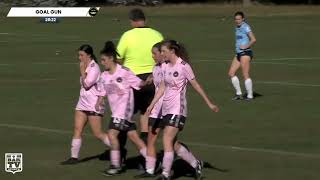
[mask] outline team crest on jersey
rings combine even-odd
[[[5,153],[5,171],[14,174],[18,172],[22,172],[23,168],[23,154],[21,153]]]
[[[95,65],[95,63],[93,63],[92,62],[91,67],[94,67]]]
[[[120,77],[119,77],[115,80],[119,83],[120,83],[124,80]]]
[[[179,75],[179,74],[176,70],[173,74],[174,77],[178,77]]]

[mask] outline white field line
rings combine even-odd
[[[240,147],[236,146],[220,145],[206,144],[208,143],[201,143],[187,142],[188,145],[207,148],[214,149],[223,149],[237,151],[254,152],[261,153],[265,153],[277,155],[290,156],[300,157],[316,159],[314,158],[320,158],[320,154],[316,154],[302,153],[286,151],[270,149],[256,148]],[[73,132],[71,131],[54,129],[42,128],[43,127],[27,126],[23,125],[9,124],[2,123],[1,122],[0,127],[7,128],[25,130],[35,131],[48,133],[63,134],[67,134],[71,135]],[[85,135],[89,136],[93,136],[91,134],[85,133]]]

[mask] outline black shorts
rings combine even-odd
[[[155,92],[155,88],[153,82],[152,84],[144,86],[139,90],[134,90],[134,114],[136,114],[139,110],[141,114],[143,114],[147,111],[146,110],[150,104],[154,97]],[[145,81],[151,74],[152,73],[145,73],[147,74],[143,74],[137,75],[139,78]]]
[[[137,128],[136,129],[136,124],[123,119],[118,118],[114,118],[112,117],[110,122],[109,125],[109,129],[113,129],[115,130],[122,131],[126,132],[136,130]]]
[[[240,62],[241,57],[244,56],[249,56],[252,60],[253,56],[253,51],[251,50],[246,50],[242,52],[236,54],[237,60]]]
[[[185,124],[186,118],[186,117],[179,115],[168,114],[163,117],[164,124],[165,128],[167,126],[171,126],[179,129],[180,131],[183,130]]]
[[[84,113],[88,116],[98,116],[102,117],[105,115],[92,111],[84,111],[82,110],[80,111]]]
[[[151,129],[154,130],[159,128],[162,129],[164,128],[164,120],[161,118],[152,118],[150,117],[148,122],[148,126],[153,128]]]

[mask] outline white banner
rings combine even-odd
[[[100,8],[101,7],[12,7],[9,12],[7,16],[8,17],[91,17],[95,16],[98,12]]]

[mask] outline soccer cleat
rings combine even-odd
[[[122,173],[122,171],[121,167],[116,167],[112,165],[111,165],[109,169],[102,172],[103,175],[106,176],[113,176],[118,175]]]
[[[156,180],[171,180],[171,177],[169,176],[167,177],[163,175],[159,176]]]
[[[152,178],[156,176],[153,174],[147,173],[149,172],[145,172],[143,173],[135,176],[133,177],[137,179],[144,178]]]
[[[197,160],[197,165],[195,169],[195,179],[197,180],[201,180],[202,176],[202,170],[204,165],[203,161],[199,160]]]
[[[126,162],[127,154],[127,150],[128,149],[124,148],[123,149],[122,148],[120,152],[121,154],[121,160],[122,164],[125,164]]]
[[[78,159],[79,158],[70,158],[60,163],[62,165],[72,165],[76,164],[80,162]]]
[[[242,100],[243,99],[242,95],[236,95],[231,99],[234,100]]]
[[[253,100],[255,98],[251,97],[253,98],[250,98],[246,96],[245,98],[244,96],[244,100],[249,101]]]
[[[163,162],[159,161],[158,165],[157,165],[155,170],[155,174],[160,174],[162,169],[162,163]]]

